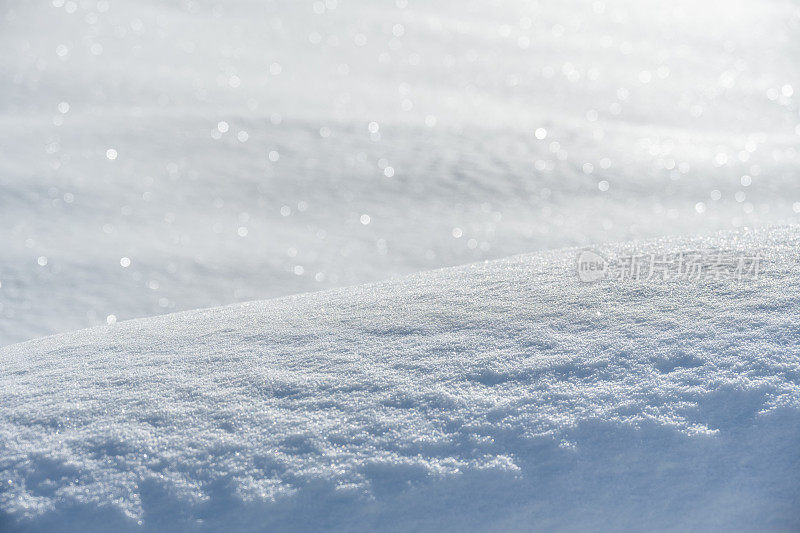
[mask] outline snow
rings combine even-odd
[[[487,2],[481,1],[205,1],[4,1],[0,7],[0,251],[0,345],[104,323],[111,314],[119,320],[376,281],[424,270],[546,249],[649,237],[799,222],[800,184],[797,179],[800,70],[796,47],[800,17],[793,2],[739,0]]]
[[[0,531],[487,531],[800,531],[800,340],[797,254],[800,216],[800,8],[787,0],[503,0],[226,0],[13,0],[0,3],[0,447]],[[578,279],[580,255],[605,267],[634,254],[689,254],[699,250],[763,258],[763,271],[753,279]]]
[[[422,273],[379,283],[133,320],[0,348],[0,528],[5,531],[350,530],[410,531],[503,530],[796,531],[800,525],[800,336],[797,324],[800,226],[783,226],[765,230],[610,244],[592,249],[610,258],[627,255],[716,249],[763,256],[763,270],[757,279],[580,281],[574,268],[580,249],[543,252]]]

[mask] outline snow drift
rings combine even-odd
[[[605,246],[602,253],[671,252],[704,248],[760,252],[765,259],[763,274],[756,280],[579,282],[575,274],[576,249],[542,253],[418,274],[395,281],[131,321],[10,346],[0,350],[0,528],[5,531],[114,530],[424,530],[690,530],[787,531],[800,529],[800,362],[798,226],[696,239],[679,238]]]

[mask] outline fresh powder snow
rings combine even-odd
[[[0,0],[0,533],[351,531],[674,531],[799,532],[800,513],[800,3],[790,0]]]
[[[577,249],[547,252],[417,274],[394,281],[135,320],[23,343],[0,350],[0,506],[3,531],[309,531],[313,530],[388,531],[558,530],[563,531],[797,531],[800,525],[800,429],[799,226],[695,238],[673,238],[598,247],[605,257],[720,249],[762,256],[761,274],[753,279],[686,280],[606,280],[582,284],[576,273]]]

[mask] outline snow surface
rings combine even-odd
[[[0,10],[0,531],[284,531],[337,530],[800,531],[800,270],[797,263],[800,208],[800,7],[792,0],[263,0],[4,0]],[[579,246],[604,242],[603,255],[720,248],[764,255],[768,269],[759,280],[579,283],[574,266]],[[112,325],[13,344],[109,321]]]
[[[7,0],[0,3],[0,303],[0,345],[103,323],[109,315],[124,319],[375,281],[422,270],[559,247],[798,221],[800,182],[797,178],[800,87],[800,9],[788,0],[559,0],[545,1],[427,0],[227,1],[193,0]]]
[[[758,280],[579,282],[574,270],[578,249],[546,252],[422,273],[394,281],[134,320],[0,348],[0,528],[4,531],[181,531],[302,531],[322,528],[381,531],[559,530],[576,531],[797,531],[800,527],[800,269],[797,263],[800,226],[695,238],[670,238],[605,246],[599,250],[607,255],[723,249],[764,255],[764,273]]]

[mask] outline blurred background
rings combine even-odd
[[[132,318],[373,281],[418,271],[558,247],[793,222],[800,220],[800,4],[794,1],[606,1],[294,0],[290,1],[2,0],[0,12],[0,344]]]

